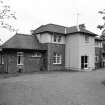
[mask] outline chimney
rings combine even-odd
[[[86,28],[85,24],[81,24],[80,23],[79,28],[85,29]]]

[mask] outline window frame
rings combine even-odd
[[[17,52],[17,65],[24,65],[24,53],[23,52]],[[21,60],[19,61],[19,59]],[[19,57],[20,57],[20,58]],[[20,63],[19,63],[20,62]]]
[[[61,35],[53,34],[53,42],[56,43],[61,43],[62,41],[62,36]]]
[[[85,55],[83,56],[81,56],[81,69],[88,69],[89,63],[89,56]]]
[[[4,55],[1,54],[0,57],[0,63],[1,65],[4,64]]]
[[[41,53],[37,52],[36,52],[32,54],[32,57],[41,57]]]
[[[60,34],[58,37],[58,42],[61,42],[62,38],[62,36]]]
[[[53,59],[53,64],[62,64],[62,58],[61,54],[55,53],[54,52]]]
[[[1,64],[4,64],[4,55],[2,55],[1,58]]]

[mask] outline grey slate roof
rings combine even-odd
[[[68,27],[67,30],[67,34],[68,34],[72,33],[70,34],[80,32],[81,33],[85,33],[89,34],[93,36],[98,36],[96,34],[84,28],[79,27],[79,31],[77,26],[72,26],[74,27]]]
[[[40,43],[39,42],[36,36],[28,35],[20,34],[18,33],[15,35],[3,44],[2,46],[3,50],[5,48],[18,49],[23,49],[36,50],[45,50],[46,49],[45,46]]]
[[[52,24],[46,24],[48,25],[43,25],[41,26],[35,30],[33,31],[36,33],[49,32],[54,32],[58,33],[65,34],[65,27],[63,26]]]
[[[77,26],[70,27],[66,27],[58,25],[52,24],[46,24],[48,25],[43,25],[38,28],[35,30],[34,31],[35,34],[46,32],[53,32],[63,34],[67,35],[66,34],[78,33],[77,32],[81,33],[85,33],[89,34],[93,36],[96,36],[96,34],[84,28],[79,27],[79,31],[77,27]]]

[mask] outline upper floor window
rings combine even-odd
[[[61,58],[62,60],[61,55],[61,54],[54,53],[53,58],[53,64],[61,64]]]
[[[85,35],[85,42],[88,43],[89,43],[89,36],[87,35]]]
[[[53,41],[58,43],[62,41],[62,37],[60,35],[56,35],[55,33],[53,40]]]
[[[24,63],[24,61],[23,52],[17,52],[17,65],[23,65]]]
[[[58,37],[58,42],[61,42],[61,38],[63,37],[59,36]]]
[[[57,42],[57,35],[54,35],[54,42]]]

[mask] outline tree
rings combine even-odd
[[[105,8],[104,10],[97,12],[102,15],[103,24],[97,26],[97,29],[98,27],[101,31],[102,29],[102,33],[100,37],[102,40],[103,48],[105,51]]]
[[[105,8],[104,10],[97,12],[102,15],[103,24],[97,26],[98,29],[102,30],[102,35],[101,36],[105,41]]]
[[[12,19],[16,20],[15,12],[13,12],[10,6],[11,5],[6,4],[6,1],[8,0],[0,0],[0,27],[3,28],[8,29],[10,31],[16,31],[16,30],[11,24],[11,23],[7,22]]]

